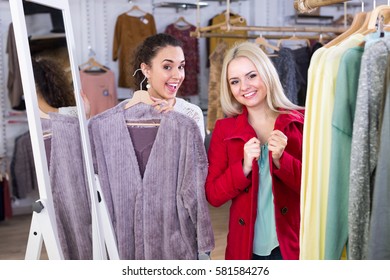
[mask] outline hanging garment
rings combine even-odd
[[[385,94],[387,60],[389,56],[390,44],[390,39],[386,37],[371,44],[366,44],[361,64],[358,92],[356,103],[355,118],[353,128],[350,174],[349,204],[348,211],[349,233],[349,259],[367,259],[369,227],[371,212],[372,189],[375,181],[375,172],[378,158],[379,140],[379,135],[381,126]]]
[[[118,61],[119,73],[118,87],[128,88],[132,87],[132,68],[131,63],[133,52],[138,45],[146,38],[157,33],[154,17],[148,13],[140,17],[131,16],[125,13],[119,15],[116,21],[113,42],[113,61]]]
[[[29,132],[26,132],[16,138],[12,157],[10,167],[12,182],[12,189],[13,195],[17,198],[21,199],[26,198],[31,191],[36,190],[38,186],[37,182],[34,159],[33,154],[31,141]]]
[[[23,90],[21,77],[19,63],[17,53],[15,38],[14,33],[13,25],[12,22],[9,26],[8,33],[6,51],[8,55],[8,78],[7,83],[8,95],[10,103],[12,109],[17,110],[25,110],[25,104],[23,96]]]
[[[226,42],[220,42],[216,47],[209,57],[210,63],[209,81],[208,88],[208,100],[207,123],[207,129],[210,133],[214,130],[216,120],[223,118],[224,116],[221,105],[220,98],[220,78],[224,56],[228,46]]]
[[[207,50],[207,54],[208,58],[212,54],[219,43],[224,42],[228,45],[228,49],[232,47],[233,45],[237,43],[246,41],[246,39],[229,38],[225,38],[211,37],[213,38],[209,38],[206,40]],[[226,18],[225,12],[224,12],[214,16],[214,17],[209,20],[209,26],[222,23],[225,22]],[[225,33],[246,36],[248,35],[248,31],[240,31],[242,30],[236,31],[223,31],[219,29],[215,29],[217,30],[211,30],[210,33],[214,33],[216,32],[220,34],[224,34]],[[231,13],[230,15],[230,19],[232,20],[238,18],[242,17],[241,16],[237,14]],[[235,24],[235,26],[247,26],[247,23],[245,19],[244,22]],[[209,65],[210,61],[208,59],[207,63],[207,67],[209,67]]]
[[[328,203],[328,195],[330,160],[331,136],[331,126],[334,103],[334,97],[336,78],[341,57],[345,51],[360,44],[365,39],[361,34],[357,34],[350,37],[336,46],[326,49],[321,52],[321,49],[317,50],[313,56],[312,61],[317,54],[320,55],[320,64],[309,66],[316,72],[313,84],[308,89],[308,96],[306,101],[306,105],[309,115],[305,115],[305,121],[308,120],[305,126],[303,145],[304,150],[302,164],[303,168],[302,177],[301,204],[301,213],[302,217],[301,221],[300,244],[301,244],[300,259],[324,259],[325,253],[325,240],[326,210]]]
[[[92,230],[91,205],[83,157],[80,134],[80,130],[78,118],[56,113],[49,113],[50,119],[41,119],[43,131],[50,131],[51,135],[50,142],[45,141],[46,151],[51,152],[46,154],[49,164],[49,174],[59,240],[65,260],[89,260],[93,258],[92,251]]]
[[[308,70],[310,63],[311,51],[309,47],[304,47],[293,50],[293,53],[297,67],[298,77],[298,102],[297,104],[301,106],[305,106],[306,94],[307,88]]]
[[[110,70],[106,70],[106,72],[88,72],[81,70],[80,73],[80,78],[84,94],[87,96],[90,103],[91,111],[91,117],[115,106],[118,104],[117,90],[115,80],[115,76],[114,72]]]
[[[4,196],[4,190],[2,182],[0,182],[0,221],[6,220],[5,219],[5,213]]]
[[[350,162],[352,135],[354,117],[360,70],[361,60],[363,54],[364,48],[358,46],[347,50],[341,59],[337,77],[335,92],[335,100],[332,118],[332,141],[331,145],[328,198],[325,244],[325,259],[336,260],[340,260],[342,256],[343,250],[347,243],[348,239],[348,203]]]
[[[4,218],[7,219],[11,218],[13,214],[11,200],[10,190],[10,186],[8,178],[8,175],[5,175],[2,179],[3,194]]]
[[[370,224],[368,246],[368,253],[367,258],[371,260],[390,260],[390,210],[389,206],[390,196],[390,164],[389,160],[390,148],[389,142],[390,136],[390,85],[387,83],[384,112],[383,115],[383,122],[381,127],[379,152],[378,157],[377,169],[375,177],[375,183],[373,193],[372,210]],[[386,82],[390,81],[390,55],[387,62],[387,75]]]
[[[198,253],[210,252],[214,247],[214,239],[209,214],[208,205],[205,198],[204,185],[207,174],[207,158],[201,135],[194,120],[174,111],[163,114],[158,113],[152,106],[140,103],[125,110],[124,106],[127,101],[123,101],[115,107],[90,119],[89,124],[92,152],[95,169],[99,177],[104,199],[107,205],[117,239],[119,257],[123,259],[196,259]],[[133,143],[126,121],[145,121],[151,119],[159,119],[160,123],[142,178]]]
[[[303,79],[300,74],[294,55],[293,50],[286,48],[282,47],[278,52],[278,56],[270,57],[279,75],[282,86],[284,90],[285,94],[290,101],[295,104],[298,104],[298,93],[302,84],[304,83]]]
[[[198,38],[190,36],[190,33],[195,31],[196,27],[193,25],[186,26],[181,28],[172,23],[166,27],[165,32],[166,33],[171,35],[183,42],[183,49],[186,60],[185,61],[185,78],[180,88],[179,89],[178,96],[193,96],[199,94],[198,81],[198,75],[200,71],[199,66],[199,53]]]

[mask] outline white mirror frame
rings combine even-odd
[[[31,59],[31,55],[25,17],[22,0],[11,0],[10,4],[12,19],[21,74],[29,128],[32,145],[40,198],[34,205],[33,210],[33,215],[27,247],[25,259],[39,259],[41,254],[42,242],[44,242],[49,259],[64,259],[59,243],[55,218],[53,202],[48,167],[44,145],[42,129],[40,120],[38,103]],[[80,94],[81,85],[78,68],[75,58],[75,44],[68,0],[29,0],[27,1],[62,10],[66,35],[67,46],[68,50],[72,75],[80,129],[83,152],[87,175],[88,185],[91,198],[93,249],[93,259],[107,259],[100,216],[98,208],[98,200],[91,151],[90,142],[84,108],[82,98]]]

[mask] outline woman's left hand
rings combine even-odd
[[[279,130],[276,130],[272,131],[270,136],[268,140],[268,148],[270,152],[271,150],[273,162],[278,169],[280,168],[280,162],[279,160],[281,157],[287,144],[287,140],[288,140],[287,136]]]
[[[155,102],[151,105],[159,112],[167,112],[173,110],[173,106],[175,102],[175,100],[174,98],[166,100],[167,99],[160,99],[150,96],[150,98]]]

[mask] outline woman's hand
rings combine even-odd
[[[287,136],[280,131],[279,130],[276,130],[272,131],[270,136],[268,140],[268,148],[271,153],[272,151],[272,156],[273,162],[278,169],[280,168],[280,162],[279,160],[281,157],[287,144],[287,140],[288,140]]]
[[[169,99],[161,99],[150,96],[150,98],[155,102],[151,105],[159,112],[167,112],[173,110],[173,106],[175,103],[175,98]]]
[[[255,137],[252,137],[244,146],[244,152],[243,171],[246,177],[252,170],[252,163],[255,158],[257,161],[260,156],[261,151],[260,146],[260,140]]]

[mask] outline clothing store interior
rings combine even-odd
[[[177,186],[178,216],[190,216],[197,235],[194,242],[186,244],[196,251],[207,243],[204,226],[198,221],[209,215],[215,245],[206,257],[212,260],[224,260],[229,226],[230,201],[216,208],[208,203],[204,209],[200,200],[205,200],[204,187],[208,169],[200,166],[207,155],[216,121],[225,118],[219,95],[224,54],[231,46],[246,41],[255,42],[274,64],[285,94],[292,103],[305,107],[305,117],[302,148],[302,174],[300,194],[300,260],[390,259],[390,193],[389,132],[389,102],[386,93],[390,93],[390,36],[390,0],[345,1],[335,0],[168,0],[0,0],[0,260],[51,259],[100,259],[147,258],[150,248],[158,246],[152,232],[147,216],[165,211],[163,189],[173,189],[168,184]],[[143,89],[132,85],[131,53],[144,39],[158,33],[170,34],[182,42],[185,59],[185,78],[176,94],[177,100],[182,99],[200,108],[204,119],[201,128],[203,139],[179,128],[192,122],[180,120],[175,129],[162,135],[167,145],[180,145],[181,155],[158,153],[166,147],[153,149],[153,139],[149,147],[143,147],[141,130],[129,129],[139,151],[130,151],[129,156],[148,148],[146,162],[157,165],[152,173],[147,168],[140,179],[131,172],[141,167],[131,161],[121,149],[136,149],[122,144],[119,132],[107,112],[118,112],[118,105],[135,97]],[[75,105],[64,113],[44,114],[40,109],[31,63],[36,57],[53,60],[73,87]],[[144,252],[135,256],[122,254],[128,242],[132,246],[142,238]],[[185,225],[178,225],[184,231],[163,239],[171,242],[161,246],[176,247],[175,240],[195,234],[186,232]],[[144,104],[126,108],[134,116],[150,113],[141,112]],[[315,53],[320,50],[323,56],[332,50],[334,55],[325,62]],[[138,190],[126,193],[126,185],[133,180],[131,187]],[[96,166],[105,172],[105,176],[96,174]],[[165,214],[163,223],[174,223]],[[179,176],[171,176],[173,164]],[[85,106],[82,92],[86,96],[90,107]],[[178,139],[183,135],[191,137],[191,141]],[[124,187],[116,193],[115,185]],[[141,133],[136,142],[135,130]],[[157,206],[155,210],[145,204]]]

